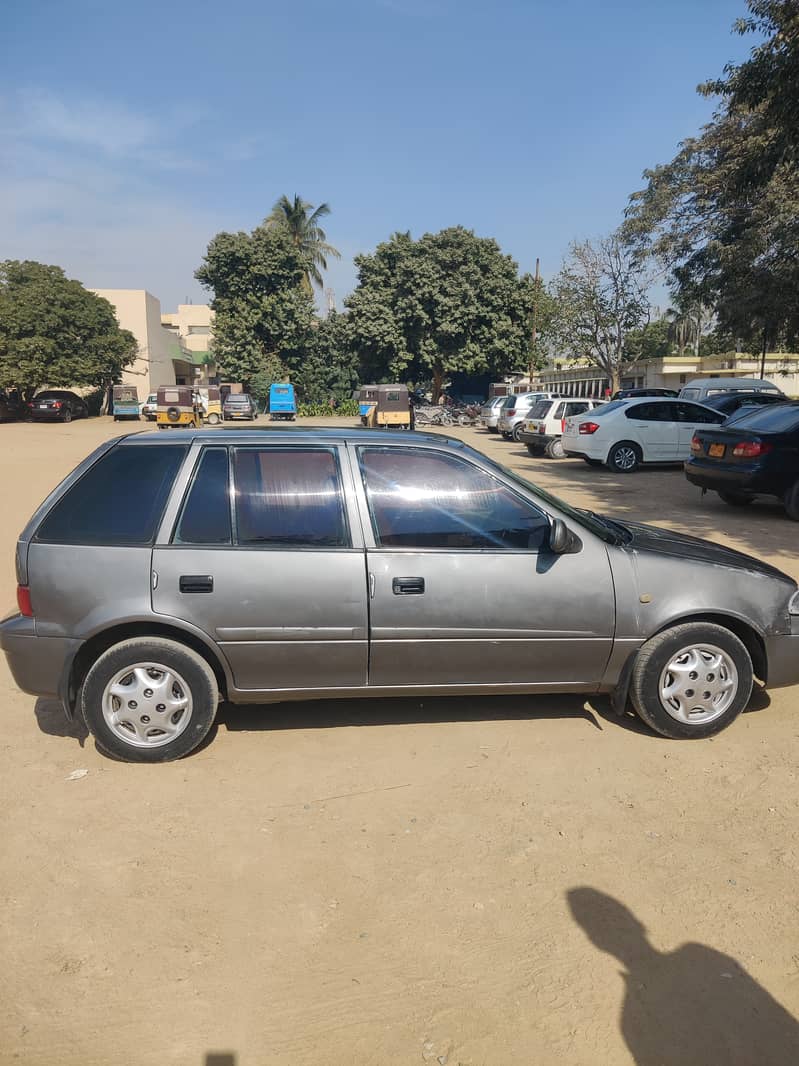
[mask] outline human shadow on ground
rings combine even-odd
[[[617,958],[624,967],[621,973],[625,986],[620,1022],[621,1031],[636,1066],[786,1066],[799,1062],[799,1022],[733,958],[700,943],[685,943],[672,952],[660,952],[649,943],[645,926],[619,901],[591,887],[577,887],[566,893],[571,913],[596,948]]]

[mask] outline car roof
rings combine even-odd
[[[117,438],[116,443],[148,444],[173,442],[211,444],[230,444],[313,443],[317,444],[366,443],[393,446],[424,443],[440,445],[444,444],[463,449],[466,445],[461,441],[443,434],[353,427],[338,428],[328,427],[293,427],[263,426],[254,428],[192,429],[173,429],[168,432],[154,431],[135,432]]]
[[[732,386],[737,387],[748,384],[750,391],[758,391],[759,388],[765,387],[773,389],[779,388],[771,382],[765,379],[726,377],[710,377],[712,378],[694,379],[681,386],[681,390],[702,387],[709,387]]]

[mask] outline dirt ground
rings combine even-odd
[[[52,1066],[120,1063],[129,1066],[393,1066],[428,1062],[445,1066],[622,1066],[759,1066],[799,1062],[799,833],[797,688],[756,695],[752,710],[712,742],[670,743],[578,697],[382,700],[221,710],[211,743],[181,762],[152,767],[113,763],[66,723],[57,707],[18,692],[2,662],[2,997],[0,1001],[0,1062]],[[762,556],[799,578],[798,527],[768,504],[739,513],[690,487],[676,468],[618,477],[569,460],[530,459],[522,448],[468,428],[459,434],[573,503],[709,537]],[[0,425],[0,616],[14,602],[13,543],[38,502],[97,442],[120,431],[109,419],[63,425]]]

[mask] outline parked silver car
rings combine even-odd
[[[558,398],[558,394],[547,392],[529,392],[515,395],[507,398],[500,411],[498,422],[498,430],[505,439],[519,441],[522,430],[532,408],[538,400]]]
[[[498,396],[490,399],[481,407],[479,415],[479,422],[490,432],[496,433],[498,430],[497,425],[502,405],[507,397]]]
[[[575,509],[461,443],[437,435],[369,430],[180,431],[137,434],[104,443],[43,502],[19,538],[16,554],[19,613],[0,623],[0,641],[17,685],[25,692],[61,699],[68,715],[81,714],[101,750],[131,761],[158,762],[188,754],[210,730],[220,698],[249,705],[310,698],[485,693],[610,693],[619,711],[629,700],[643,720],[665,737],[708,737],[730,724],[748,703],[754,675],[774,687],[799,682],[799,595],[796,582],[771,566],[720,545]]]

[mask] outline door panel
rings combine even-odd
[[[583,549],[577,554],[557,556],[548,551],[549,518],[535,503],[471,461],[434,448],[359,448],[361,478],[368,488],[364,509],[375,535],[375,546],[366,550],[371,590],[370,685],[592,685],[600,680],[611,649],[615,620],[615,604],[606,545],[582,529]]]
[[[190,621],[218,643],[230,663],[238,689],[323,688],[366,684],[367,656],[366,578],[362,551],[323,552],[172,546],[155,547],[152,560],[158,583],[152,594],[154,611]],[[212,593],[180,593],[179,586],[181,575],[213,576]]]

